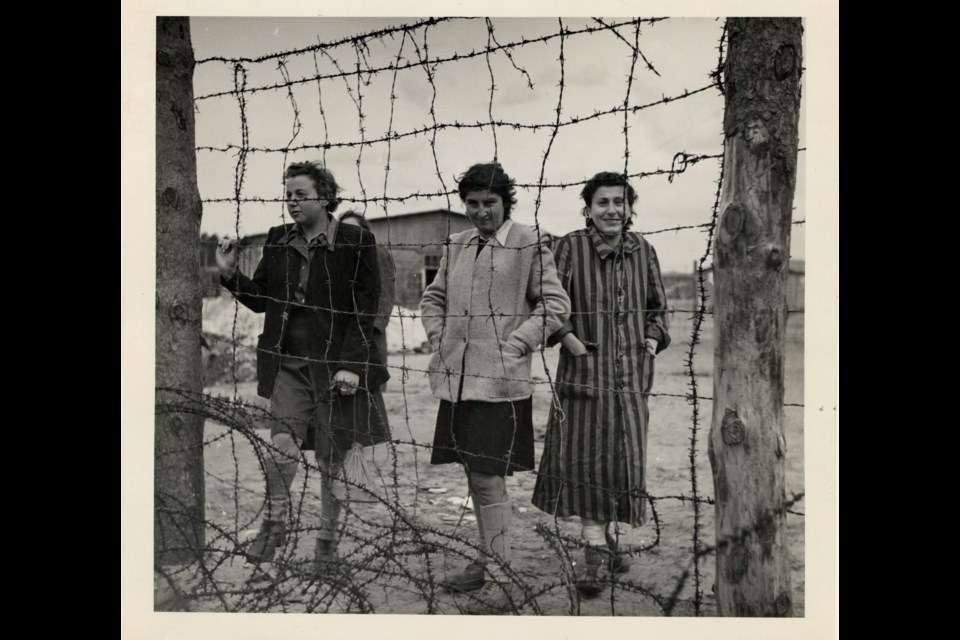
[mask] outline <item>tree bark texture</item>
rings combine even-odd
[[[709,451],[714,480],[717,542],[716,593],[721,616],[790,616],[793,610],[789,558],[785,522],[784,358],[790,237],[798,150],[802,29],[800,19],[755,19],[727,20],[728,50],[724,68],[725,116],[725,148],[724,173],[715,246],[714,291],[715,342],[714,399]]]
[[[201,301],[198,240],[202,209],[196,179],[193,89],[194,62],[188,18],[157,17],[156,99],[156,296],[155,320],[156,340],[156,384],[154,502],[154,542],[155,562],[162,564],[181,563],[199,559],[203,549],[204,533],[203,417],[195,412],[178,412],[170,406],[189,401],[194,404],[201,391]]]

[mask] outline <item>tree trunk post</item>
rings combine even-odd
[[[783,396],[786,302],[792,207],[796,181],[800,95],[802,26],[800,19],[728,19],[728,45],[724,73],[725,107],[725,147],[723,183],[715,248],[713,303],[715,318],[714,397],[709,453],[714,478],[717,546],[716,594],[720,616],[791,616],[793,609],[788,542],[786,535]]]
[[[156,100],[156,295],[155,306],[156,352],[156,388],[154,496],[154,557],[156,566],[201,561],[204,544],[205,500],[203,465],[203,417],[195,412],[175,412],[170,405],[195,402],[201,392],[201,301],[198,241],[202,209],[196,179],[193,86],[194,61],[188,17],[157,17]]]

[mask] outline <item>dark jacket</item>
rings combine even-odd
[[[378,264],[380,279],[381,291],[378,314],[375,320],[375,328],[381,332],[385,332],[396,303],[396,289],[395,285],[396,275],[395,262],[390,249],[383,245],[378,245]]]
[[[316,338],[309,340],[310,372],[318,398],[329,398],[333,377],[338,370],[345,369],[359,374],[361,388],[375,389],[389,378],[383,355],[379,353],[373,338],[380,293],[375,236],[359,227],[337,224],[334,250],[316,249],[311,261],[304,305],[309,318],[310,334]],[[282,241],[293,224],[272,227],[267,235],[261,260],[252,279],[239,273],[231,280],[221,279],[222,284],[233,293],[242,304],[257,313],[266,312],[264,329],[258,340],[257,353],[258,395],[267,398],[271,396],[279,367],[287,315],[297,303],[294,292],[299,276],[300,255],[296,248]]]

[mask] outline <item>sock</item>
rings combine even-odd
[[[319,461],[322,476],[321,483],[321,512],[320,525],[318,533],[318,539],[334,541],[338,540],[338,524],[341,507],[341,500],[343,496],[343,485],[338,479],[340,471],[340,464],[323,461]]]
[[[606,523],[581,517],[581,524],[582,536],[584,540],[588,545],[596,547],[607,547],[605,535]]]
[[[293,436],[287,433],[278,433],[271,437],[273,449],[267,451],[265,457],[266,471],[267,509],[265,520],[277,522],[284,522],[288,521],[291,501],[290,490],[299,466],[300,449]]]

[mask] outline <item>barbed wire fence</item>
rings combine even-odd
[[[283,167],[297,154],[355,149],[359,193],[341,197],[343,203],[383,210],[388,233],[377,241],[394,251],[422,251],[427,243],[392,241],[391,207],[420,199],[443,198],[452,211],[452,194],[437,151],[438,132],[476,129],[490,132],[497,161],[499,130],[550,132],[536,182],[517,183],[517,189],[533,194],[537,247],[541,244],[540,210],[545,191],[581,187],[585,181],[549,180],[549,160],[558,131],[607,118],[623,116],[624,172],[633,182],[661,178],[674,184],[696,167],[717,167],[716,198],[703,223],[639,230],[646,237],[683,232],[704,234],[703,251],[696,268],[697,292],[690,307],[671,305],[669,315],[689,319],[689,340],[684,361],[687,393],[652,391],[643,395],[662,402],[680,400],[689,404],[689,491],[667,495],[647,494],[652,532],[625,548],[634,558],[656,556],[666,535],[685,537],[690,545],[668,580],[614,575],[603,609],[606,614],[704,615],[705,607],[703,561],[732,540],[704,541],[703,508],[714,505],[700,478],[702,407],[713,399],[702,392],[696,361],[706,322],[711,318],[707,273],[724,169],[722,151],[676,152],[669,168],[651,167],[639,171],[631,165],[630,118],[648,109],[666,106],[705,92],[722,92],[723,36],[718,46],[718,67],[704,86],[641,104],[631,104],[631,91],[638,66],[660,77],[661,73],[640,48],[642,31],[666,19],[598,20],[572,29],[559,19],[555,33],[500,43],[493,20],[482,19],[487,38],[483,49],[430,57],[430,37],[435,30],[473,19],[435,18],[254,58],[208,57],[197,65],[223,65],[232,72],[233,88],[195,97],[198,108],[213,100],[234,100],[239,116],[239,143],[197,146],[197,152],[234,157],[232,195],[212,194],[203,203],[233,205],[235,237],[242,237],[241,217],[246,204],[283,205],[285,197],[245,194],[249,159],[258,155],[280,155]],[[341,571],[319,577],[312,572],[304,548],[316,533],[321,514],[318,487],[325,482],[321,466],[306,453],[297,458],[301,470],[288,514],[288,536],[264,581],[249,583],[244,548],[271,506],[263,488],[267,464],[289,455],[273,446],[263,425],[284,421],[242,392],[249,375],[243,365],[255,360],[258,348],[238,302],[234,302],[229,334],[205,331],[204,340],[230,354],[226,382],[201,395],[165,387],[156,412],[202,415],[208,422],[202,446],[208,490],[205,547],[191,550],[197,561],[173,574],[158,568],[173,584],[190,584],[189,599],[201,610],[235,612],[380,612],[459,613],[471,602],[471,594],[454,595],[443,592],[444,576],[482,551],[469,524],[475,520],[462,477],[455,487],[436,486],[422,460],[435,446],[416,439],[412,422],[423,419],[424,385],[412,382],[433,372],[408,336],[420,321],[419,311],[391,313],[390,322],[399,324],[402,348],[386,365],[392,384],[399,382],[400,405],[389,412],[391,439],[372,453],[373,478],[361,483],[342,476]],[[511,561],[499,567],[516,588],[515,614],[584,613],[574,582],[583,543],[569,519],[542,515]],[[632,51],[623,101],[585,116],[564,117],[565,43],[572,38],[587,38],[610,33]],[[557,44],[560,81],[554,121],[530,123],[497,118],[493,110],[497,82],[490,56],[502,54],[533,89],[533,78],[513,56],[518,49],[544,43]],[[489,73],[486,122],[440,121],[437,111],[437,68],[482,57]],[[437,186],[402,194],[390,191],[391,155],[396,141],[426,136]],[[285,92],[291,110],[290,138],[284,146],[251,146],[250,102],[266,92]],[[394,130],[398,75],[423,72],[432,92],[427,124],[404,131]],[[338,81],[357,111],[356,139],[332,139],[323,98]],[[390,77],[389,124],[382,135],[368,135],[365,88],[378,76]],[[300,144],[304,115],[293,89],[315,83],[324,141]],[[369,193],[363,177],[364,150],[385,148],[382,194]],[[547,349],[538,350],[546,378],[532,381],[538,395],[548,394],[553,408],[559,407]],[[371,66],[370,45],[388,40],[397,46],[391,64]],[[275,65],[282,81],[250,85],[248,70],[257,65]],[[687,532],[662,517],[667,504],[692,511],[692,524]],[[308,59],[316,72],[303,78],[290,75],[290,59]],[[613,307],[573,312],[603,316],[641,312],[615,303]],[[502,322],[512,317],[491,307],[483,313],[460,315]],[[573,387],[598,393],[632,394],[630,390],[572,383]],[[787,501],[785,512],[801,519],[802,491]],[[759,514],[756,524],[737,533],[740,539],[763,527],[772,514]],[[354,69],[345,68],[335,53],[342,48],[353,54]],[[454,246],[451,216],[447,216],[444,251]],[[520,383],[530,380],[509,378],[505,369],[495,380]],[[244,250],[255,251],[272,245],[253,241]],[[317,311],[337,313],[333,306],[309,305]],[[787,410],[802,411],[802,403],[786,403]],[[532,553],[537,561],[524,564],[523,553]],[[183,451],[157,451],[156,456],[177,455]],[[212,494],[230,501],[210,500]]]

